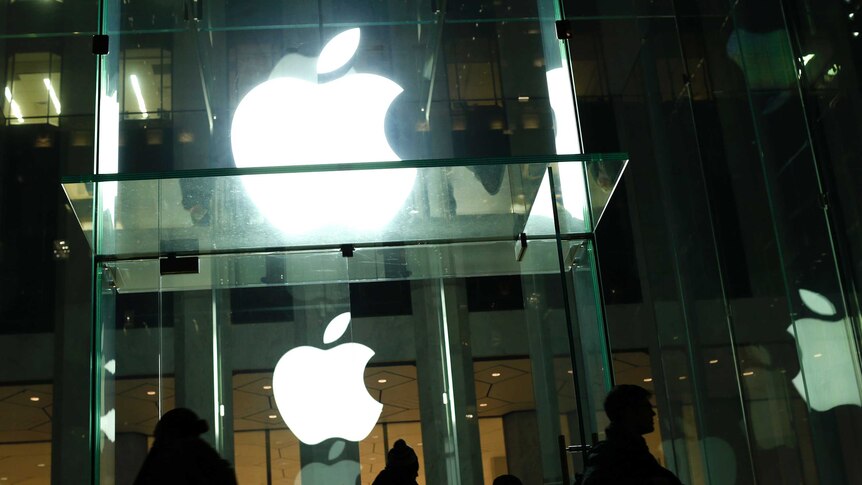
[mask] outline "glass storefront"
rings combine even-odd
[[[597,181],[590,172],[622,176],[625,159],[569,156],[575,160],[550,163],[489,163],[473,168],[505,171],[503,188],[491,199],[469,169],[450,162],[417,163],[357,164],[349,170],[310,172],[309,165],[284,173],[237,175],[228,170],[210,177],[156,179],[110,176],[65,183],[68,193],[90,194],[74,201],[76,214],[95,206],[96,219],[81,218],[81,226],[95,228],[97,299],[94,412],[97,417],[99,483],[127,483],[144,460],[156,420],[169,409],[188,406],[212,424],[207,438],[233,460],[242,483],[370,483],[385,464],[385,453],[397,439],[405,439],[421,456],[420,483],[487,483],[509,472],[532,482],[569,483],[580,466],[579,457],[567,457],[565,446],[582,444],[603,428],[604,419],[591,396],[602,397],[609,383],[594,246],[588,228],[599,222],[601,209],[585,196]],[[301,235],[274,227],[281,219],[268,219],[254,208],[255,178],[277,179],[279,187],[296,186],[314,175],[323,187],[389,170],[394,178],[406,170],[415,180],[408,203],[377,233],[352,233],[348,223],[335,223],[345,209],[338,205],[320,211],[316,218],[329,224]],[[211,187],[210,223],[193,225],[179,195],[184,183]],[[526,199],[529,213],[517,210]]]
[[[852,484],[862,480],[857,460],[862,403],[855,182],[862,181],[851,160],[860,125],[849,115],[857,97],[855,3],[814,12],[804,1],[766,2],[567,0],[322,0],[315,2],[213,0],[0,0],[0,284],[0,482],[131,484],[151,444],[158,417],[175,407],[189,407],[211,424],[204,437],[235,467],[240,484],[372,483],[398,438],[417,450],[422,484],[488,484],[508,472],[531,484],[571,484],[583,469],[582,451],[604,437],[603,395],[615,383],[635,383],[652,391],[658,426],[646,442],[659,461],[689,484]],[[93,54],[103,40],[108,53]]]

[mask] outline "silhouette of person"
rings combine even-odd
[[[164,414],[156,426],[154,433],[155,437],[154,442],[133,485],[238,485],[232,468],[212,447],[198,436],[209,429],[207,422],[199,417],[191,410],[184,408],[176,408]]]
[[[599,443],[591,449],[588,455],[582,485],[681,485],[680,480],[671,472],[660,465],[650,452],[642,435],[654,432],[654,413],[650,401],[651,392],[637,385],[618,385],[611,390],[604,401],[604,409],[611,422],[606,429],[607,439]]]
[[[371,485],[417,485],[416,479],[418,476],[419,465],[417,456],[413,449],[409,447],[403,439],[398,439],[387,453],[387,462],[386,466],[378,475]]]
[[[499,476],[494,479],[492,485],[523,485],[520,479],[513,475],[508,474],[504,474]]]

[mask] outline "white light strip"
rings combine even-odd
[[[55,109],[57,115],[61,114],[61,106],[60,101],[49,78],[44,78],[43,81],[49,93],[50,98]]]
[[[17,102],[13,100],[11,90],[8,86],[5,89],[5,96],[7,100],[10,105],[10,110],[12,115],[16,117],[17,121],[20,123],[24,123],[22,112]]]
[[[136,75],[132,74],[130,78],[132,85],[139,107],[141,113],[143,118],[148,118],[147,110],[138,79]]]

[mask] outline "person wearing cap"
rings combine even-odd
[[[417,480],[419,467],[418,458],[413,449],[409,447],[403,439],[398,439],[392,448],[387,454],[387,462],[386,466],[378,475],[371,485],[417,485]]]
[[[144,462],[133,485],[237,485],[235,473],[228,463],[206,442],[199,437],[209,429],[207,422],[199,417],[191,410],[184,408],[176,408],[164,414],[155,427],[153,445]]]

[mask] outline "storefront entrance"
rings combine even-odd
[[[386,451],[400,438],[415,450],[420,462],[419,483],[481,484],[508,472],[529,483],[570,483],[582,465],[578,445],[591,442],[603,425],[599,404],[610,381],[593,244],[589,229],[597,221],[585,196],[590,183],[588,162],[570,161],[549,164],[499,164],[506,181],[497,201],[483,201],[484,213],[444,212],[445,198],[427,198],[423,211],[413,204],[396,216],[404,223],[369,235],[353,234],[355,245],[327,224],[305,235],[267,230],[272,219],[247,217],[248,207],[235,197],[231,176],[193,179],[100,181],[94,191],[102,217],[96,221],[97,247],[111,251],[97,265],[99,332],[97,413],[102,446],[98,457],[102,483],[129,483],[145,457],[158,417],[174,407],[189,407],[211,424],[206,437],[234,464],[240,483],[291,484],[370,483],[387,462]],[[212,225],[171,228],[178,207],[157,197],[191,185],[212,187]],[[415,193],[433,193],[435,184],[452,187],[470,180],[467,168],[420,168]],[[273,250],[259,242],[284,237],[285,249]],[[159,255],[133,255],[128,248],[159,248]],[[198,250],[173,251],[193,240],[187,236],[197,234]],[[251,219],[243,238],[232,226]],[[141,217],[117,224],[126,210]],[[625,164],[622,159],[610,162],[620,175]],[[529,213],[512,211],[524,199]],[[466,191],[458,191],[462,205],[471,202]],[[298,174],[278,174],[286,184]],[[320,172],[321,177],[344,176],[337,172]],[[114,210],[102,210],[109,199]]]

